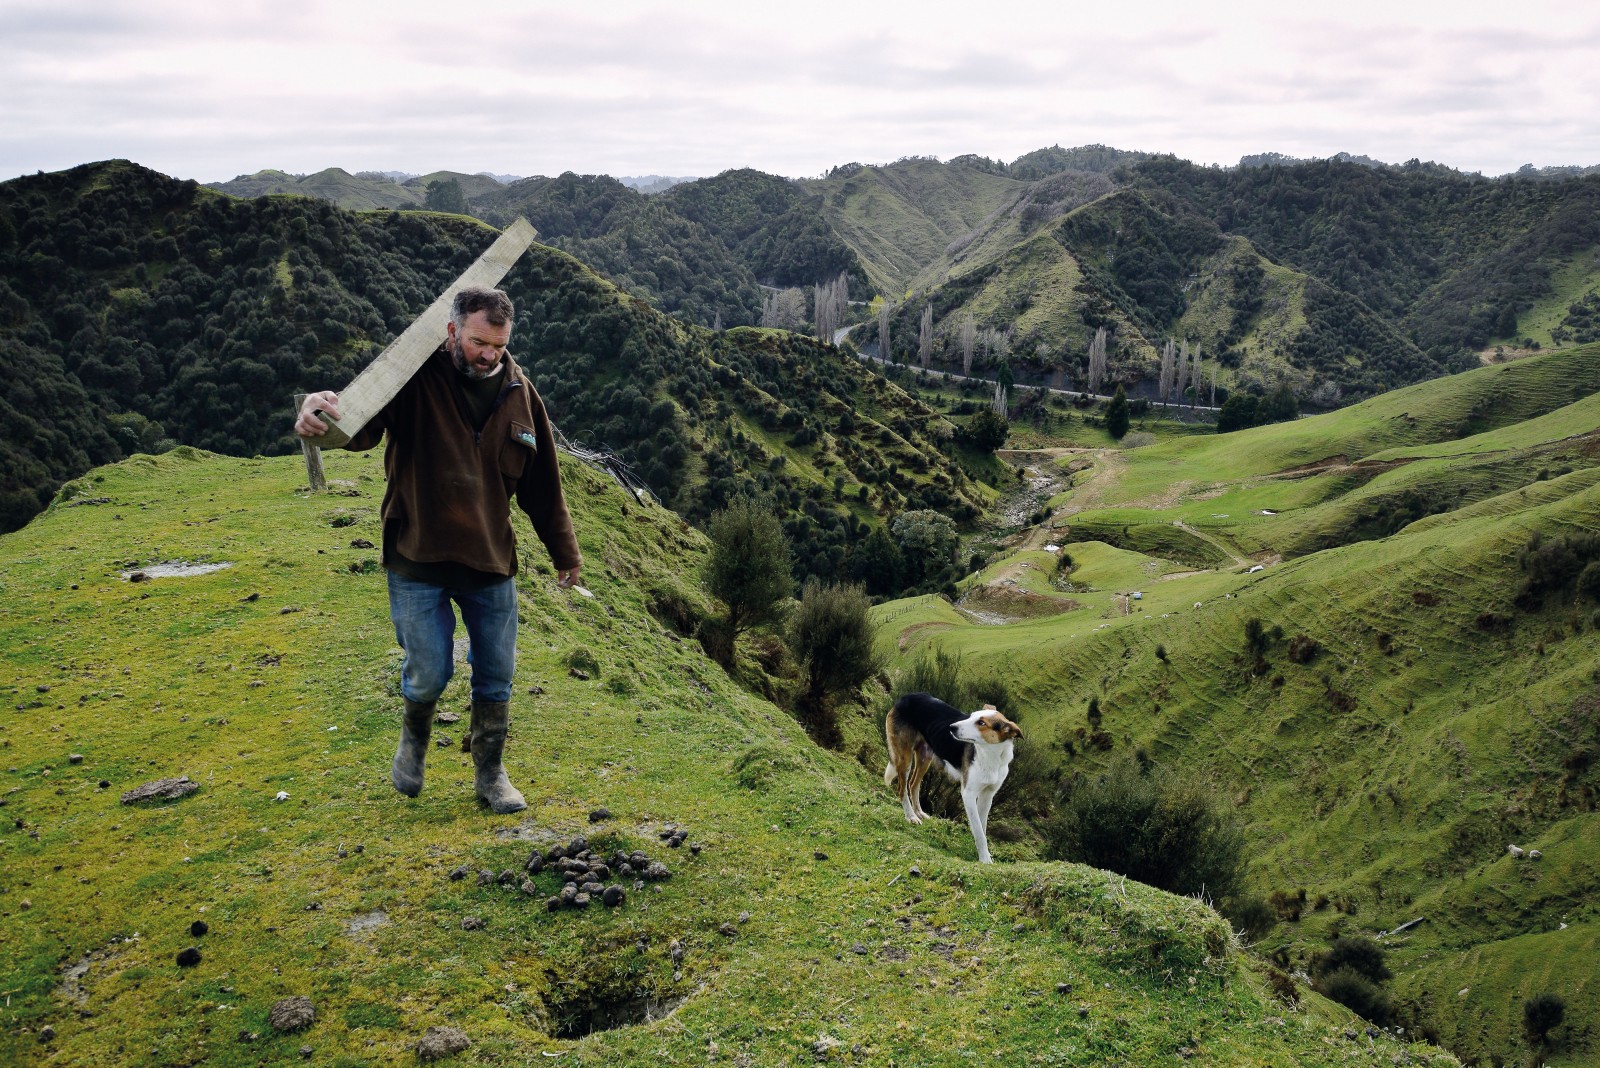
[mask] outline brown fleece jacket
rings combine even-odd
[[[357,452],[372,448],[388,433],[385,461],[387,488],[381,509],[385,530],[393,529],[395,552],[418,563],[452,561],[480,571],[509,576],[517,572],[516,540],[510,521],[509,499],[514,495],[559,571],[580,566],[581,556],[564,499],[551,424],[540,396],[507,354],[501,392],[481,432],[473,430],[457,372],[442,345],[379,414],[345,446]]]

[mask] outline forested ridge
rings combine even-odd
[[[1517,316],[1550,292],[1552,268],[1559,260],[1600,246],[1600,176],[1555,180],[1511,177],[1491,180],[1428,167],[1372,167],[1332,160],[1221,171],[1169,159],[1142,163],[1129,171],[1134,188],[1168,192],[1213,220],[1220,229],[1245,236],[1272,257],[1308,273],[1395,322],[1419,347],[1440,359],[1482,347],[1493,338],[1514,335]]]
[[[567,173],[554,178],[529,178],[472,200],[471,212],[500,228],[522,215],[540,231],[540,241],[570,253],[664,311],[703,326],[752,324],[759,318],[761,303],[756,274],[718,238],[698,223],[675,213],[661,198],[643,195],[610,177]]]
[[[45,506],[60,483],[97,464],[182,443],[233,455],[292,452],[291,397],[295,392],[343,386],[493,240],[493,231],[468,217],[397,211],[353,212],[303,197],[229,198],[118,160],[0,184],[0,445],[3,470],[0,527],[15,530]],[[740,494],[756,494],[779,511],[795,550],[797,577],[859,575],[866,565],[856,549],[894,513],[932,507],[970,521],[983,497],[961,467],[954,429],[934,412],[837,350],[803,337],[758,330],[709,331],[674,320],[559,250],[536,244],[503,282],[518,307],[512,351],[533,378],[565,434],[619,454],[677,511],[699,522]]]

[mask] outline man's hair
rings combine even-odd
[[[503,326],[512,320],[514,309],[511,300],[503,291],[480,286],[470,286],[459,291],[453,299],[450,317],[459,331],[464,328],[469,317],[478,312],[484,313],[490,326]]]

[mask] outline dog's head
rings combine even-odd
[[[996,745],[1007,741],[1023,739],[1023,734],[1018,725],[1003,715],[991,704],[983,707],[955,725],[952,729],[953,734],[961,740],[978,744]]]

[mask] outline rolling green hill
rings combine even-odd
[[[1494,340],[1518,338],[1517,319],[1555,293],[1554,275],[1574,257],[1600,244],[1600,176],[1550,181],[1512,178],[1493,180],[1420,168],[1369,167],[1332,161],[1276,167],[1211,170],[1176,161],[1150,161],[1133,168],[1134,184],[1171,193],[1227,231],[1247,237],[1274,259],[1295,266],[1387,317],[1422,348],[1438,356],[1480,349]]]
[[[919,317],[929,304],[934,310],[936,357],[944,367],[958,364],[960,326],[969,318],[981,328],[1008,335],[1008,361],[1040,376],[1060,372],[1081,388],[1087,374],[1087,347],[1097,328],[1110,329],[1111,380],[1153,383],[1165,340],[1181,338],[1200,348],[1225,396],[1228,391],[1268,392],[1283,384],[1328,406],[1443,373],[1447,364],[1426,354],[1355,299],[1309,276],[1268,261],[1246,239],[1225,235],[1214,223],[1171,198],[1123,188],[1091,199],[997,253],[993,244],[1022,232],[1022,223],[993,229],[980,245],[992,258],[965,266],[922,297],[905,301],[895,318],[896,359],[915,360]],[[989,351],[974,366],[993,368],[1003,356]],[[1066,173],[1039,184],[1077,177]]]
[[[705,226],[744,262],[762,284],[777,287],[808,287],[845,274],[855,295],[865,300],[870,294],[865,272],[855,253],[831,230],[820,211],[821,198],[803,191],[799,183],[750,169],[739,169],[713,177],[677,184],[660,198],[687,219]]]
[[[0,986],[7,994],[0,1060],[21,1064],[137,1063],[150,1065],[408,1062],[428,1027],[457,1027],[471,1042],[460,1063],[665,1064],[1150,1064],[1186,1058],[1219,1065],[1451,1065],[1453,1057],[1365,1030],[1346,1011],[1293,984],[1277,988],[1211,909],[1088,868],[1032,861],[1025,847],[997,844],[998,864],[975,865],[969,835],[948,822],[908,828],[876,769],[814,748],[786,713],[743,692],[651,612],[660,602],[702,603],[692,576],[705,542],[669,512],[645,506],[586,468],[563,466],[593,599],[558,590],[537,556],[518,581],[525,617],[507,765],[532,804],[522,817],[490,817],[472,804],[469,769],[453,746],[434,748],[422,797],[404,800],[384,781],[394,742],[396,656],[373,552],[382,470],[373,455],[330,454],[331,493],[308,495],[298,458],[230,459],[184,449],[97,469],[71,485],[47,514],[0,541],[5,826],[0,835]],[[669,878],[627,884],[622,906],[546,911],[559,878],[521,872],[526,858],[581,835],[598,851],[644,851],[668,865]],[[154,778],[187,776],[199,791],[175,801],[119,805],[121,793]],[[279,1034],[268,1021],[276,1001],[309,997],[316,1017],[305,1031]],[[122,575],[173,558],[228,566],[206,574],[131,582]],[[687,831],[687,848],[670,849],[660,835],[670,825]]]
[[[964,587],[981,618],[923,600],[881,606],[884,647],[903,661],[935,647],[986,665],[1006,678],[1031,741],[1051,753],[1064,778],[1090,773],[1123,751],[1213,783],[1249,830],[1254,892],[1304,904],[1283,913],[1257,948],[1300,967],[1335,934],[1378,934],[1423,921],[1386,939],[1400,1024],[1435,1035],[1465,1060],[1511,1062],[1527,1054],[1519,1033],[1523,999],[1547,991],[1565,998],[1570,1026],[1545,1064],[1592,1064],[1600,991],[1594,984],[1599,779],[1593,756],[1600,745],[1600,600],[1574,583],[1586,560],[1600,563],[1600,349],[1591,345],[1418,384],[1322,417],[1215,437],[1184,437],[1123,453],[1075,455],[1076,484],[1053,498],[1054,518]],[[1073,604],[1066,612],[1032,611],[1007,622],[984,591],[1021,581],[1032,597]],[[1070,593],[1054,585],[1046,540],[1062,543],[1075,562]],[[1096,697],[1110,754],[1086,742],[1088,700]],[[1508,856],[1508,845],[1543,851],[1541,860]]]
[[[793,181],[745,169],[676,186],[653,200],[602,178],[529,179],[515,192],[461,175],[471,211],[500,226],[514,201],[541,218],[545,236],[658,306],[701,323],[752,323],[760,307],[750,283],[802,288],[845,271],[857,300],[875,292],[902,309],[895,335],[913,339],[923,304],[959,314],[941,329],[941,357],[968,312],[984,330],[1008,337],[1006,355],[1040,375],[1081,380],[1088,338],[1100,325],[1114,328],[1115,376],[1150,395],[1158,349],[1172,335],[1221,360],[1220,387],[1266,393],[1286,384],[1306,403],[1324,409],[1506,354],[1599,338],[1600,176],[1484,178],[1423,164],[1394,167],[1355,157],[1302,162],[1268,153],[1232,169],[1200,168],[1172,157],[1094,146],[1040,149],[1008,163],[969,154],[944,162],[916,157],[881,166],[843,165],[820,179]],[[218,187],[244,195],[293,190],[359,206],[375,206],[373,183],[333,170],[299,180],[268,171]]]

